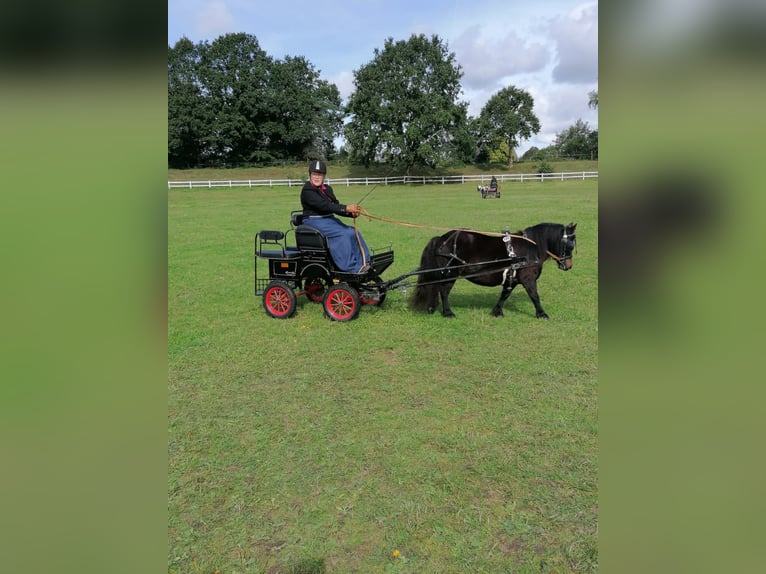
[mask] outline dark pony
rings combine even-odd
[[[575,232],[576,224],[540,223],[513,234],[494,236],[468,230],[456,229],[431,239],[422,252],[417,285],[411,300],[412,307],[434,313],[441,295],[442,316],[455,318],[448,301],[449,294],[457,279],[463,277],[476,284],[488,287],[502,285],[502,291],[499,299],[491,311],[494,316],[503,316],[502,306],[516,285],[522,284],[534,305],[537,318],[549,318],[541,306],[536,284],[545,261],[550,257],[556,260],[560,269],[569,270],[572,266],[572,253],[576,247]]]

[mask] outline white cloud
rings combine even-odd
[[[490,87],[497,88],[500,80],[504,77],[543,70],[551,55],[544,45],[538,42],[527,43],[514,32],[510,32],[503,37],[491,37],[483,33],[483,27],[475,24],[463,31],[454,42],[454,51],[464,73],[462,83],[464,87],[477,89]]]
[[[595,81],[598,74],[598,7],[596,2],[579,5],[572,10],[565,16],[560,16],[551,20],[550,30],[557,47],[558,63],[553,70],[553,78],[555,82],[586,83]]]
[[[341,98],[345,101],[347,101],[349,97],[354,90],[355,89],[353,73],[349,71],[343,71],[329,78],[327,81],[336,85],[339,91]]]
[[[235,31],[233,18],[226,3],[222,0],[215,0],[204,5],[200,10],[195,21],[197,34],[204,38],[215,38],[221,35]]]
[[[533,86],[528,90],[534,99],[534,112],[540,121],[541,131],[520,146],[520,155],[532,146],[543,148],[553,143],[557,134],[572,126],[578,118],[587,123],[590,129],[598,129],[598,112],[588,107],[588,92],[593,89],[597,89],[596,83],[588,86],[569,84],[562,84],[546,85],[540,84]]]

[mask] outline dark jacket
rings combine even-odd
[[[304,217],[319,215],[338,215],[348,217],[350,216],[346,212],[346,205],[340,204],[336,197],[331,186],[327,184],[323,184],[320,189],[314,186],[308,180],[302,188],[300,198]]]

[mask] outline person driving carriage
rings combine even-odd
[[[369,267],[370,255],[369,250],[361,234],[353,227],[347,225],[340,220],[336,216],[357,218],[361,212],[361,207],[357,204],[342,205],[336,197],[331,186],[324,182],[327,171],[325,162],[320,160],[312,160],[309,165],[309,179],[302,188],[300,197],[303,214],[303,224],[315,228],[326,236],[330,253],[337,267],[343,271],[353,273],[365,273]]]
[[[490,182],[489,186],[489,190],[496,191],[497,191],[498,187],[498,183],[496,177],[493,175]]]

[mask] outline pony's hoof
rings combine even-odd
[[[537,318],[542,319],[549,319],[549,316],[544,312],[542,313],[537,314]]]
[[[494,311],[493,309],[492,315],[495,317],[504,317],[504,313],[500,310],[501,311]]]
[[[456,315],[451,311],[447,312],[445,312],[443,313],[443,317],[448,318],[456,318]]]

